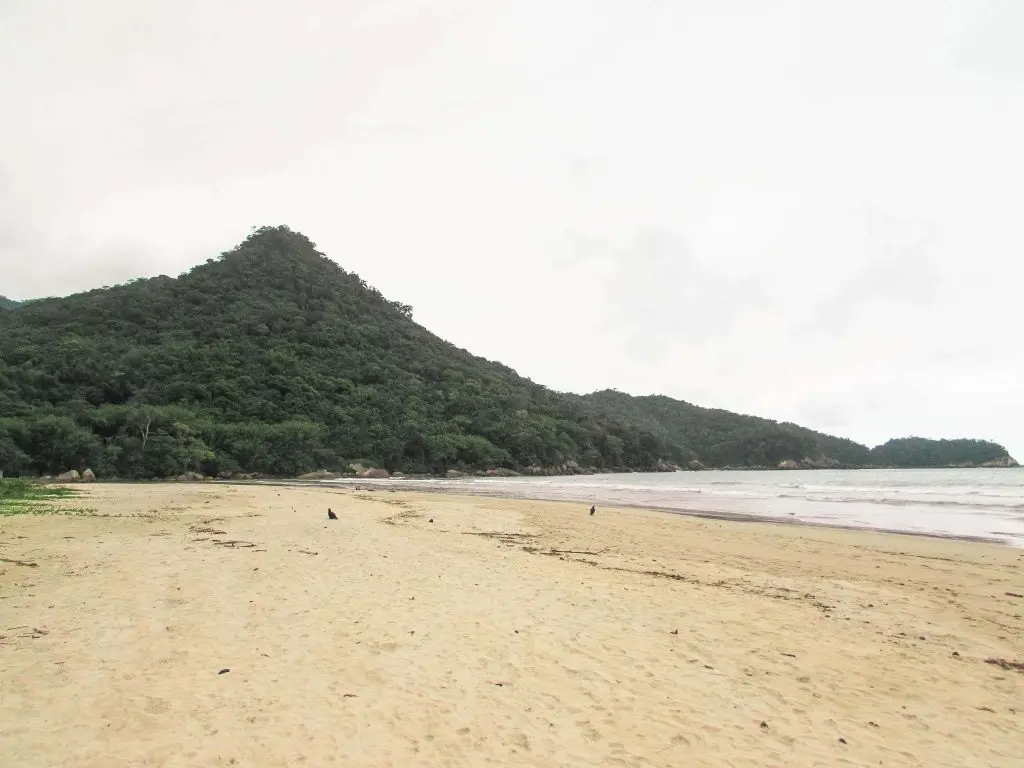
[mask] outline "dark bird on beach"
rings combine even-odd
[[[336,514],[329,508],[328,511],[328,518],[331,520],[336,520],[338,519]]]
[[[590,509],[590,515],[592,516],[594,515],[596,510],[596,506],[592,506]]]

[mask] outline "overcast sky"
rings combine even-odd
[[[142,276],[176,274],[240,242],[254,225],[288,224],[391,298],[412,304],[418,321],[441,336],[557,389],[581,392],[610,387],[637,394],[662,393],[706,405],[790,420],[873,444],[898,435],[984,437],[1002,442],[1024,462],[1024,345],[1020,336],[1024,269],[1024,2],[969,0],[574,0],[334,0],[183,0],[141,3],[136,0],[3,0],[0,6],[0,293],[17,299],[69,293]]]

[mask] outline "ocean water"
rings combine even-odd
[[[754,518],[942,536],[984,539],[1024,548],[1024,468],[1014,469],[951,469],[808,471],[723,471],[619,474],[563,477],[474,478],[426,480],[324,481],[337,484],[424,490],[517,498],[572,501],[589,504],[656,508],[671,512]]]

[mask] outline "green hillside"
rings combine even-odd
[[[243,472],[290,476],[317,469],[342,470],[354,462],[412,473],[441,473],[450,469],[546,472],[660,469],[698,459],[708,466],[773,466],[787,460],[859,466],[872,462],[867,447],[788,424],[702,408],[661,397],[635,398],[608,391],[583,397],[556,393],[442,340],[412,321],[412,308],[390,300],[318,252],[307,238],[284,227],[259,229],[241,245],[175,279],[159,277],[57,299],[32,300],[0,312],[0,468],[8,474],[38,474],[90,467],[100,476],[161,477],[196,471],[210,475]],[[986,443],[985,455],[1003,450]]]
[[[870,463],[870,452],[866,447],[850,440],[819,433],[796,425],[714,409],[708,409],[662,396],[634,397],[614,391],[604,391],[585,396],[585,400],[601,411],[617,416],[627,423],[649,431],[673,444],[685,447],[685,454],[679,458],[686,462],[696,459],[709,466],[757,466],[774,467],[786,460],[819,460],[821,465],[863,466]]]

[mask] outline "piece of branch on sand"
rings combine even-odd
[[[20,566],[29,567],[38,567],[38,563],[34,562],[5,558],[0,558],[0,562],[8,563]]]
[[[1009,671],[1016,671],[1024,673],[1024,662],[1016,661],[1010,661],[1000,658],[987,658],[985,663],[1000,667],[1002,669]]]
[[[540,553],[551,555],[561,555],[570,554],[589,555],[594,556],[603,554],[608,551],[609,547],[606,547],[597,551],[573,550],[561,550],[553,548]]]

